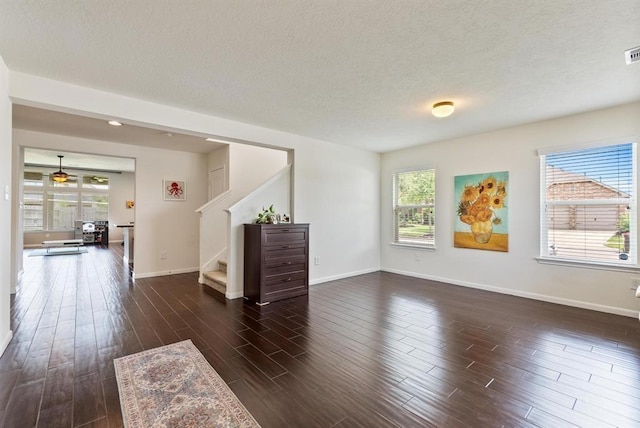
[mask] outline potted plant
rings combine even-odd
[[[256,221],[257,224],[272,224],[276,222],[276,213],[275,213],[273,204],[267,209],[263,208],[262,212],[258,213],[258,217]]]

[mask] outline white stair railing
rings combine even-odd
[[[199,253],[200,267],[199,282],[204,284],[203,272],[211,271],[216,269],[218,260],[226,258],[229,233],[229,222],[228,215],[225,211],[232,203],[232,195],[230,191],[226,191],[216,197],[195,211],[200,214],[200,249]]]

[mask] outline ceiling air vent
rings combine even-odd
[[[625,51],[625,58],[627,65],[640,61],[640,47],[636,47]]]

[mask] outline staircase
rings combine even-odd
[[[204,289],[215,297],[221,297],[227,299],[238,299],[244,297],[243,276],[243,258],[244,244],[243,236],[244,224],[254,222],[256,213],[260,207],[273,204],[281,210],[293,214],[291,206],[292,166],[289,164],[247,194],[247,188],[241,186],[234,194],[230,189],[217,196],[196,210],[200,216],[199,283],[205,285]]]
[[[224,297],[226,293],[227,283],[227,264],[226,260],[218,260],[218,270],[212,271],[208,271],[203,273],[204,280],[205,290],[217,294],[221,293],[222,297]]]

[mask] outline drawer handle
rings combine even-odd
[[[291,265],[292,263],[290,260],[289,262],[283,263],[283,265]]]
[[[288,282],[292,280],[291,276],[290,278],[289,276],[288,278],[283,280],[283,282]]]
[[[290,246],[283,246],[280,248],[284,249],[288,249],[292,247]]]
[[[288,232],[291,230],[287,229],[283,229],[280,231],[284,232]]]

